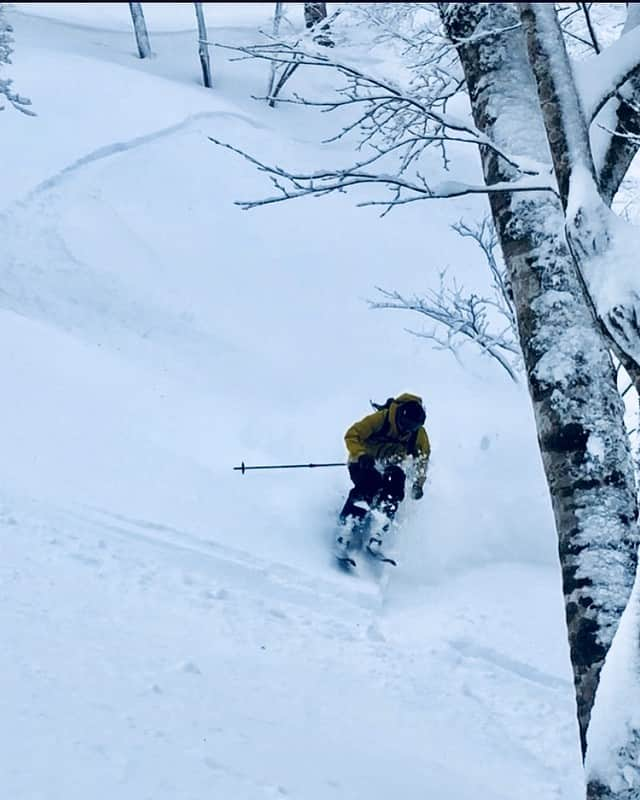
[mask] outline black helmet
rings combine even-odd
[[[401,404],[397,410],[396,415],[396,423],[399,430],[404,431],[414,431],[421,427],[425,422],[426,416],[424,409],[418,401],[411,400]]]

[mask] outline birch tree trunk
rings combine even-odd
[[[323,3],[304,3],[304,14],[306,27],[311,28],[327,17],[326,3],[322,2]]]
[[[611,99],[605,112],[605,126],[614,132],[608,135],[608,140],[595,164],[598,173],[600,189],[603,199],[610,205],[633,159],[638,151],[638,143],[640,139],[640,74],[633,76],[626,85],[621,88],[617,99]],[[627,16],[622,35],[640,25],[640,3],[627,3]]]
[[[565,209],[570,208],[566,213],[567,238],[572,243],[579,232],[578,220],[594,217],[598,226],[598,207],[603,205],[589,142],[588,128],[573,79],[571,67],[554,5],[520,3],[521,16],[529,50],[529,58],[536,80],[543,118]],[[640,679],[638,664],[640,652],[639,595],[636,587],[615,641],[608,656],[588,737],[587,770],[587,797],[591,800],[629,800],[640,797],[640,720],[632,709],[639,699]],[[607,265],[611,281],[615,282],[617,265],[611,256]],[[608,708],[604,714],[600,714],[600,692],[604,694]],[[579,262],[578,248],[571,246],[581,274],[584,268]],[[639,364],[634,361],[632,365],[637,376]],[[594,248],[590,246],[581,248],[590,252]],[[594,225],[590,223],[589,237]]]
[[[637,507],[632,458],[623,420],[623,408],[609,351],[595,319],[564,238],[564,217],[561,205],[551,194],[497,193],[488,195],[513,291],[520,339],[537,428],[539,445],[555,516],[582,754],[586,752],[586,734],[602,666],[632,588],[636,564],[637,532]],[[515,3],[439,3],[446,34],[457,46],[467,83],[475,124],[499,146],[543,163],[551,161],[523,33]],[[487,147],[480,153],[486,184],[515,180],[511,167]]]
[[[202,3],[194,3],[197,21],[198,31],[198,45],[199,55],[202,71],[203,79],[203,83],[206,88],[211,88],[213,84],[208,47],[208,43],[207,31],[203,7]]]
[[[130,11],[137,45],[140,58],[146,58],[152,56],[149,40],[148,33],[141,3],[129,3]]]
[[[333,42],[329,35],[329,27],[328,23],[321,25],[322,21],[327,18],[327,12],[326,3],[304,3],[304,12],[305,24],[308,29],[316,28],[317,32],[313,38],[318,44],[329,47],[333,46]]]
[[[277,68],[275,61],[271,61],[269,66],[270,72],[266,98],[269,106],[273,107],[275,100],[273,94],[275,87]],[[283,2],[276,2],[275,5],[274,15],[272,31],[273,39],[277,40],[279,34],[283,11]]]

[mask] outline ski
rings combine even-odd
[[[354,568],[357,566],[356,562],[352,557],[348,556],[340,556],[336,555],[336,559],[339,565],[344,568],[348,569],[349,568]]]
[[[377,549],[372,549],[370,545],[367,545],[366,549],[370,556],[375,559],[383,563],[387,563],[397,567],[397,562],[392,558],[386,555],[381,551]]]

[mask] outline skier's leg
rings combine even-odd
[[[378,504],[381,511],[391,520],[393,519],[400,503],[405,498],[405,488],[406,476],[403,470],[397,465],[391,465],[386,468],[382,477],[382,488]]]
[[[404,490],[406,478],[404,471],[397,465],[387,466],[382,476],[382,485],[379,493],[374,502],[374,509],[379,512],[375,523],[370,531],[367,546],[372,553],[379,553],[383,546],[383,538],[395,516],[399,503],[403,500],[405,495]]]
[[[340,514],[341,521],[345,521],[349,517],[353,517],[358,520],[362,520],[367,515],[368,510],[364,505],[371,505],[383,486],[383,477],[375,468],[364,469],[355,463],[348,466],[349,473],[354,485],[350,491],[344,506]]]
[[[356,463],[349,465],[349,473],[354,485],[350,492],[340,515],[340,526],[336,540],[336,545],[339,551],[345,551],[349,548],[355,531],[360,536],[362,527],[367,519],[370,507],[374,499],[379,492],[382,485],[382,476],[375,468],[364,469]]]

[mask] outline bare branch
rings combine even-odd
[[[285,65],[327,68],[335,70],[353,82],[350,86],[342,90],[350,99],[361,98],[363,92],[371,89],[382,90],[385,101],[395,100],[400,106],[395,111],[414,112],[413,124],[435,125],[438,130],[453,131],[459,134],[467,134],[469,142],[492,150],[518,172],[534,176],[539,170],[533,169],[527,164],[503,151],[471,124],[459,118],[440,111],[430,97],[426,102],[415,94],[407,92],[392,82],[363,72],[356,67],[329,57],[325,52],[321,53],[306,49],[298,43],[294,45],[280,42],[261,45],[239,47],[216,43],[218,47],[240,53],[245,57],[265,60]],[[375,116],[376,100],[372,100],[372,110],[368,118]],[[381,95],[376,95],[378,103]]]
[[[215,144],[242,156],[259,170],[269,174],[280,194],[254,201],[235,201],[244,210],[306,196],[319,196],[361,185],[381,185],[393,191],[393,198],[385,200],[370,200],[359,203],[359,207],[384,205],[386,214],[395,206],[422,200],[449,198],[472,194],[511,193],[516,192],[545,191],[555,192],[554,187],[542,181],[537,182],[528,175],[515,182],[507,181],[491,185],[466,183],[453,180],[443,181],[430,185],[424,177],[418,174],[414,181],[399,174],[387,174],[383,172],[368,172],[365,168],[374,164],[389,152],[377,153],[371,158],[342,169],[329,169],[306,173],[292,173],[276,165],[267,165],[241,150],[227,143],[208,137]]]
[[[521,352],[518,344],[515,314],[509,289],[496,256],[497,236],[491,220],[487,216],[479,223],[470,226],[462,220],[451,227],[462,237],[471,239],[481,248],[491,275],[493,297],[481,297],[473,293],[465,295],[463,287],[454,280],[449,284],[446,280],[446,269],[439,272],[439,289],[427,291],[423,296],[405,297],[398,292],[376,288],[384,299],[370,302],[370,308],[409,310],[423,315],[436,324],[432,329],[417,331],[406,329],[413,335],[431,340],[438,349],[448,349],[459,359],[458,352],[465,342],[476,344],[482,352],[496,360],[514,382],[518,381],[517,373],[521,368]]]
[[[598,42],[592,22],[587,2],[580,2],[579,5],[583,13],[593,48],[598,55],[601,51],[601,48]]]
[[[379,301],[371,301],[369,304],[371,309],[396,309],[416,312],[434,321],[444,330],[444,335],[438,335],[437,329],[418,331],[407,329],[412,335],[433,341],[439,349],[447,349],[454,353],[459,351],[465,340],[476,344],[483,352],[496,360],[514,382],[518,382],[517,372],[511,361],[519,359],[520,351],[512,336],[511,328],[496,332],[491,331],[487,311],[490,302],[474,294],[465,296],[461,287],[454,283],[450,287],[445,283],[446,272],[440,273],[440,285],[438,289],[429,291],[422,297],[415,296],[408,298],[395,291],[389,291],[376,286],[376,290],[386,299]]]

